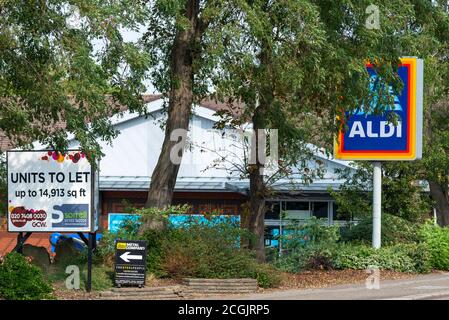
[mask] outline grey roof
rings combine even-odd
[[[134,176],[100,176],[100,190],[147,190],[150,185],[150,177]],[[178,177],[175,187],[175,191],[235,191],[233,190],[228,190],[226,183],[227,179],[223,178],[206,178],[184,177]]]
[[[209,191],[236,192],[245,193],[249,188],[249,180],[239,180],[217,177],[202,178],[196,177],[178,177],[175,187],[175,191]],[[134,176],[100,176],[100,190],[128,190],[132,191],[147,190],[150,185],[150,177]],[[283,192],[284,191],[300,190],[303,191],[327,191],[329,187],[335,189],[340,187],[344,180],[321,179],[309,184],[306,184],[289,180],[281,180],[273,185],[274,190]]]

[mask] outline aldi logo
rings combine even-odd
[[[397,72],[404,84],[401,94],[394,95],[394,108],[387,111],[396,113],[396,124],[389,121],[387,114],[383,115],[365,114],[363,106],[347,119],[347,131],[339,133],[334,146],[334,158],[345,160],[411,160],[420,159],[422,155],[422,124],[423,60],[415,58],[402,58]],[[370,75],[370,88],[374,91],[374,83],[377,77],[372,65],[367,65],[367,69]],[[375,97],[372,102],[373,106],[378,103]],[[393,94],[393,90],[390,86],[390,94]]]

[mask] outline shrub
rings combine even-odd
[[[257,279],[257,280],[259,287],[264,288],[269,288],[278,287],[280,284],[282,280],[281,276],[275,268],[268,264],[259,264],[255,263],[255,265],[253,269],[254,270],[254,274],[250,277]]]
[[[155,230],[146,230],[144,234],[140,237],[147,241],[147,261],[146,259],[147,266],[147,270],[152,273],[157,277],[167,276],[167,274],[162,267],[162,263],[164,259],[164,252],[162,247],[165,240],[169,235],[167,231]]]
[[[115,256],[115,245],[116,239],[120,239],[135,240],[139,238],[138,233],[140,221],[136,221],[132,219],[125,219],[120,225],[119,231],[116,233],[114,233],[107,231],[104,232],[102,237],[93,253],[93,260],[95,264],[103,264],[108,266],[112,266],[114,262]],[[83,254],[84,260],[87,261],[87,251],[84,251]]]
[[[204,278],[256,278],[260,287],[268,287],[277,285],[281,282],[276,271],[269,265],[258,264],[253,253],[239,246],[240,241],[249,236],[245,231],[227,220],[216,224],[210,224],[193,221],[181,227],[168,226],[165,231],[153,230],[146,231],[142,236],[151,244],[149,248],[154,247],[149,251],[147,261],[154,260],[148,266],[148,270],[159,276],[165,276],[173,278],[193,277]]]
[[[412,222],[422,222],[426,217],[431,208],[430,198],[423,191],[422,187],[413,182],[420,179],[416,165],[417,164],[404,162],[388,161],[382,165],[382,212],[388,214],[397,216]],[[346,181],[338,190],[328,189],[338,205],[338,213],[339,219],[358,218],[365,217],[371,215],[372,209],[372,162],[361,161],[356,163],[356,171],[352,168],[336,169],[337,174]]]
[[[386,247],[376,250],[366,245],[361,245],[345,244],[343,243],[332,246],[312,246],[293,252],[281,257],[275,262],[275,266],[282,271],[293,272],[299,272],[311,269],[350,269],[363,270],[373,266],[377,267],[384,270],[391,270],[403,272],[415,272],[422,273],[429,272],[431,268],[430,254],[425,244],[400,244]]]
[[[312,217],[306,223],[302,222],[293,222],[284,228],[284,235],[280,238],[283,244],[283,248],[290,251],[312,245],[322,245],[326,244],[330,245],[335,243],[340,239],[339,228],[337,225],[328,226],[326,220],[317,219],[316,217]]]
[[[220,219],[212,223],[192,217],[182,224],[172,225],[166,219],[169,214],[185,213],[188,208],[182,205],[161,210],[155,209],[139,209],[139,214],[146,219],[139,221],[127,221],[120,229],[119,234],[105,233],[95,252],[95,261],[100,263],[113,264],[116,238],[147,240],[147,270],[158,277],[167,277],[179,279],[185,277],[214,278],[235,278],[248,277],[257,279],[260,287],[268,287],[278,285],[281,280],[273,266],[258,264],[252,252],[240,247],[240,242],[251,237],[247,231],[243,230],[231,219]],[[144,222],[148,228],[138,229]],[[164,228],[159,228],[159,221],[163,221]],[[149,225],[158,226],[154,228]],[[154,216],[157,220],[152,220]]]
[[[15,300],[28,300],[49,299],[53,298],[51,285],[44,279],[42,272],[39,268],[30,264],[24,256],[14,252],[6,255],[3,261],[0,265],[0,296],[6,299]]]
[[[399,217],[386,214],[383,214],[381,222],[381,236],[383,245],[390,245],[400,243],[410,243],[417,242],[418,238],[418,229],[417,225]],[[347,242],[371,243],[372,239],[372,217],[368,218],[365,218],[356,225],[349,228],[343,228],[341,232],[341,240]]]
[[[137,229],[139,230],[139,234],[143,234],[146,230],[164,230],[169,223],[169,216],[176,214],[185,214],[190,210],[190,206],[186,205],[177,205],[173,206],[169,206],[162,209],[154,207],[146,208],[134,208],[133,211],[140,216],[139,223]]]
[[[299,272],[310,269],[366,269],[375,265],[381,269],[408,272],[427,272],[432,268],[431,255],[426,244],[410,243],[418,240],[417,227],[409,222],[396,216],[385,215],[382,228],[383,243],[387,245],[378,250],[371,249],[371,240],[372,224],[371,219],[366,219],[350,230],[342,232],[342,240],[350,241],[354,243],[339,242],[339,235],[337,227],[329,227],[313,219],[307,224],[295,226],[294,229],[300,231],[291,233],[286,243],[288,249],[282,256],[275,259],[274,266],[282,271],[291,272]]]
[[[404,272],[415,272],[422,273],[429,272],[431,268],[430,256],[426,246],[421,244],[400,244],[392,246],[383,247],[377,250],[364,245],[343,245],[338,246],[333,255],[333,264],[336,269],[366,269],[372,266],[376,266],[380,269]]]
[[[109,231],[105,231],[101,240],[97,245],[97,246],[93,252],[93,263],[98,264],[103,264],[111,267],[114,263],[115,256],[115,241],[117,236]],[[86,255],[85,259],[87,260],[87,250],[84,254]]]
[[[334,269],[333,262],[333,257],[335,244],[333,245],[324,245],[316,244],[307,246],[285,253],[280,257],[277,258],[273,264],[278,269],[282,271],[294,273],[312,269],[323,269],[327,270]]]
[[[441,270],[449,270],[449,227],[444,227],[434,226],[429,222],[421,226],[419,233],[420,238],[427,247],[430,253],[431,259],[431,264],[433,268]]]

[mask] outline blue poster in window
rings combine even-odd
[[[168,219],[170,224],[174,227],[187,227],[192,223],[212,226],[221,223],[228,223],[238,227],[240,224],[240,216],[236,215],[215,215],[206,217],[203,215],[176,214],[178,215],[169,215]],[[109,213],[108,218],[108,230],[113,233],[118,232],[123,224],[124,223],[131,220],[137,222],[140,216],[136,214],[122,213]]]

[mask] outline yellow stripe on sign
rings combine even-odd
[[[119,243],[121,242],[117,243],[117,249],[126,249],[127,245],[126,247],[126,243]]]

